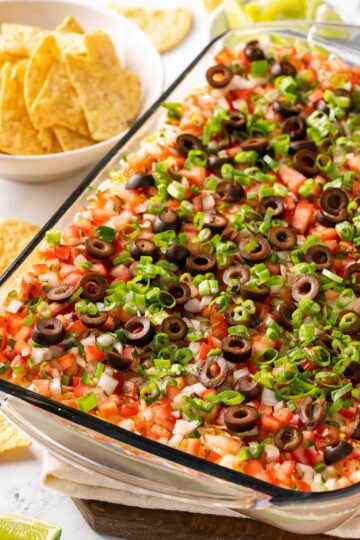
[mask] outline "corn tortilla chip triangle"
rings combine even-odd
[[[88,146],[92,145],[95,141],[76,132],[70,130],[66,128],[59,126],[55,126],[53,129],[58,141],[59,146],[60,146],[62,151],[69,151]]]
[[[62,151],[56,136],[54,132],[53,128],[41,128],[38,132],[38,138],[42,146],[47,153],[58,153]]]
[[[69,33],[73,32],[83,34],[84,32],[83,28],[81,26],[75,18],[71,16],[67,16],[56,28],[55,31],[58,32]]]
[[[164,10],[155,10],[139,8],[131,8],[110,4],[111,8],[128,18],[143,30],[156,47],[159,52],[164,52],[174,47],[184,40],[191,28],[192,22],[192,12],[186,8],[176,8]]]
[[[0,149],[5,152],[17,155],[42,154],[44,151],[39,142],[36,131],[32,124],[28,114],[24,98],[24,80],[27,61],[23,60],[12,66],[9,62],[3,67],[1,84],[0,105]]]
[[[3,273],[26,246],[39,230],[38,226],[20,220],[12,219],[0,219],[0,275]]]
[[[25,81],[25,99],[28,110],[30,111],[32,106],[38,95],[43,85],[51,67],[58,57],[58,49],[53,47],[53,39],[51,34],[43,39],[33,53],[27,66]]]
[[[84,37],[88,54],[85,58],[81,55],[67,54],[66,60],[69,76],[81,102],[88,124],[91,137],[98,141],[105,140],[119,134],[125,130],[138,113],[140,108],[140,85],[138,76],[130,71],[121,68],[116,52],[109,36],[102,32],[95,32]]]
[[[59,49],[57,46],[54,36],[48,35],[39,48],[44,49],[43,44],[46,42],[45,50],[48,50],[53,62],[48,72],[41,89],[33,103],[30,106],[29,111],[30,117],[33,123],[38,129],[51,127],[55,125],[61,125],[88,136],[88,129],[86,120],[77,95],[71,84]],[[37,51],[35,51],[33,56],[37,57]]]
[[[24,25],[4,23],[1,26],[2,43],[1,50],[14,56],[21,57],[29,57],[34,49],[36,48],[43,38],[48,32],[36,27]]]
[[[54,32],[54,36],[56,37],[57,44],[63,54],[69,53],[72,54],[85,54],[87,53],[85,41],[85,35],[75,32]]]
[[[0,453],[6,451],[18,448],[25,448],[31,446],[31,440],[11,422],[0,413]]]

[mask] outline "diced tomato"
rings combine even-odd
[[[58,359],[57,362],[59,363],[64,374],[71,375],[76,375],[78,371],[78,366],[76,362],[75,355],[71,353],[67,353],[67,354]]]
[[[31,335],[32,331],[31,327],[22,327],[14,336],[15,341],[24,342],[28,341]]]
[[[267,432],[274,432],[281,427],[281,423],[279,420],[272,416],[266,415],[262,415],[260,418],[260,422],[263,429]]]
[[[199,358],[201,361],[205,360],[209,352],[212,348],[210,344],[204,341],[201,344],[199,351]]]
[[[59,259],[64,260],[68,260],[70,253],[70,249],[72,249],[68,246],[60,245],[55,247],[55,256]]]
[[[173,410],[169,402],[162,403],[155,403],[150,406],[153,414],[154,423],[158,425],[163,427],[169,431],[172,432],[175,425],[176,420],[172,414]]]
[[[42,287],[42,283],[37,279],[33,277],[29,276],[24,276],[21,282],[21,294],[26,298],[39,296]],[[45,264],[45,272],[49,271],[46,265]]]
[[[133,402],[129,403],[120,407],[120,415],[124,418],[129,418],[138,414],[139,408],[139,404],[138,400]]]
[[[37,379],[39,380],[34,380],[32,383],[34,391],[45,397],[51,397],[51,393],[49,389],[49,380],[45,379]]]
[[[228,325],[224,318],[222,314],[211,314],[210,317],[210,323],[212,327],[212,331],[215,336],[219,339],[224,339],[228,334]]]
[[[254,476],[259,473],[263,472],[264,470],[261,464],[258,460],[251,459],[246,462],[244,469],[244,473],[250,475],[250,476]]]
[[[74,389],[74,397],[77,398],[78,398],[90,392],[93,392],[93,387],[79,383]]]
[[[175,379],[177,383],[176,386],[173,386],[167,385],[165,394],[166,398],[170,401],[172,401],[177,394],[186,386],[186,381],[184,377],[176,377]]]
[[[16,335],[22,328],[23,326],[23,319],[19,318],[12,317],[8,319],[7,324],[7,329],[10,335],[12,336]]]
[[[98,362],[102,362],[105,358],[105,353],[99,349],[96,345],[86,345],[84,351],[85,360],[88,362],[96,363]]]
[[[296,170],[286,165],[281,165],[279,170],[279,174],[284,183],[288,186],[291,191],[296,195],[298,194],[298,191],[302,184],[306,181],[306,177]]]
[[[118,372],[117,372],[113,374],[113,376],[118,382],[118,384],[114,391],[114,394],[118,395],[122,393],[122,389],[125,381],[125,379],[124,375]]]
[[[198,453],[198,456],[203,458],[211,462],[217,462],[221,457],[221,455],[214,451],[208,448],[201,448]]]
[[[72,376],[71,377],[71,386],[75,387],[76,386],[80,383],[81,379],[81,377],[79,376],[74,375]]]
[[[199,438],[190,438],[188,439],[187,440],[187,451],[191,454],[195,456],[196,456],[199,454],[201,443]]]
[[[231,65],[232,63],[235,59],[235,55],[229,49],[225,48],[224,48],[220,50],[220,52],[215,56],[215,60],[217,64],[219,64],[227,66]]]
[[[305,233],[310,224],[313,222],[315,211],[314,205],[310,203],[306,202],[299,202],[296,207],[292,221],[292,226],[301,233]]]
[[[126,395],[126,396],[131,398],[134,399],[138,396],[138,389],[136,385],[136,384],[129,380],[124,380],[124,382],[121,389],[121,393]]]

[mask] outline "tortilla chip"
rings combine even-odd
[[[112,42],[108,35],[100,31],[85,35],[86,48],[88,52],[87,56],[67,54],[66,60],[69,76],[79,98],[87,120],[91,137],[97,141],[105,140],[119,134],[127,128],[132,120],[134,120],[140,109],[140,89],[139,76],[127,70],[122,69]]]
[[[44,151],[37,137],[37,133],[31,122],[30,118],[28,114],[24,98],[24,81],[27,62],[24,60],[13,66],[9,63],[5,64],[2,71],[0,102],[0,149],[7,153],[18,155],[44,154]]]
[[[58,126],[53,128],[58,141],[59,147],[60,145],[62,151],[69,151],[88,146],[92,145],[95,141],[91,139],[80,134],[63,127]]]
[[[58,153],[62,151],[56,136],[54,132],[53,128],[41,128],[38,132],[38,138],[42,146],[47,153]]]
[[[27,245],[35,235],[39,229],[36,225],[30,224],[20,220],[10,219],[0,219],[0,275],[4,272]]]
[[[43,39],[35,50],[31,57],[27,67],[25,79],[25,99],[28,110],[30,111],[32,106],[41,90],[51,67],[58,56],[58,49],[53,47],[53,39],[51,35]]]
[[[83,34],[84,32],[83,28],[79,24],[76,19],[71,16],[67,16],[58,26],[55,30],[57,32],[70,33],[74,32],[76,33]]]
[[[38,46],[41,41],[48,32],[39,28],[25,25],[2,23],[1,28],[2,41],[1,48],[2,52],[10,54],[17,57],[29,57],[34,49]]]
[[[2,452],[19,448],[25,448],[31,446],[31,440],[11,422],[7,418],[0,414],[0,453]]]
[[[43,128],[48,128],[57,125],[63,126],[87,136],[89,132],[84,114],[78,97],[72,86],[66,70],[61,53],[56,43],[54,36],[48,35],[40,45],[38,49],[34,51],[33,59],[38,63],[41,59],[47,66],[51,65],[41,88],[35,99],[28,109],[32,122],[38,129]],[[31,66],[30,64],[27,80],[28,85],[31,78]],[[39,48],[43,52],[40,59]],[[31,89],[28,94],[31,94]]]
[[[203,0],[204,2],[205,7],[209,12],[212,11],[221,4],[223,3],[223,0]]]
[[[55,32],[54,35],[56,38],[57,44],[64,55],[68,53],[73,54],[87,54],[86,46],[85,41],[85,35],[80,33],[72,32]]]
[[[176,8],[165,10],[154,10],[138,8],[131,8],[110,4],[111,8],[128,18],[143,30],[158,50],[160,52],[164,52],[169,50],[183,41],[191,29],[192,21],[192,12],[186,8]]]

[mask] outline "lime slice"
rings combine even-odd
[[[332,22],[336,21],[338,22],[342,22],[341,18],[333,7],[325,3],[321,0],[308,0],[306,5],[306,9],[305,18],[308,20],[314,20],[318,22]]]
[[[258,1],[250,2],[244,6],[245,12],[249,14],[253,11],[255,6],[257,6],[258,12],[258,18],[256,22],[272,21],[288,19],[299,19],[304,18],[305,10],[304,0],[282,0],[273,0],[263,1]]]
[[[0,540],[59,540],[61,535],[61,528],[51,524],[32,518],[10,514],[0,513]]]

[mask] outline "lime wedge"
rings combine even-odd
[[[306,4],[306,14],[305,18],[308,20],[314,20],[318,22],[335,22],[333,21],[341,22],[342,20],[341,18],[333,7],[325,3],[321,0],[308,0]]]
[[[0,540],[59,540],[61,535],[61,528],[51,524],[32,518],[10,514],[0,513]]]
[[[249,2],[244,9],[248,14],[253,7],[253,6],[257,5],[259,12],[259,17],[256,22],[272,21],[288,19],[299,19],[304,18],[305,11],[304,0],[282,0],[277,0],[263,1],[259,1]]]
[[[225,0],[224,5],[224,10],[228,25],[230,29],[236,28],[237,26],[249,24],[253,23],[253,19],[246,14],[243,8],[242,1],[236,0]]]

